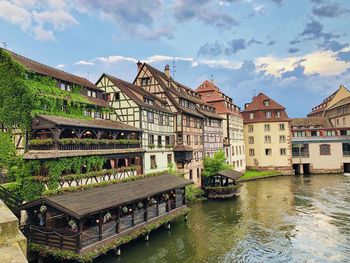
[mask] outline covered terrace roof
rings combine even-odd
[[[22,206],[21,209],[26,209],[44,203],[53,207],[76,218],[80,219],[84,217],[98,213],[98,212],[114,208],[155,195],[160,193],[192,184],[192,182],[184,178],[172,175],[161,175],[159,176],[149,177],[133,181],[109,185],[110,186],[101,187],[74,192],[69,192],[55,196],[45,197],[29,203]]]

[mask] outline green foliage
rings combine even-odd
[[[226,163],[226,159],[225,154],[223,150],[218,151],[220,152],[216,152],[212,158],[210,157],[205,157],[203,160],[204,171],[203,171],[202,175],[205,176],[205,177],[214,175],[219,172],[228,169],[232,169],[232,166]]]
[[[63,176],[63,178],[62,179],[67,181],[74,180],[85,179],[95,177],[99,177],[104,175],[122,173],[120,172],[136,171],[136,167],[134,166],[129,166],[131,167],[126,167],[122,168],[105,170],[101,171],[95,171],[82,174],[71,174]]]
[[[0,131],[0,170],[3,169],[7,171],[8,176],[10,180],[14,180],[15,178],[15,169],[13,169],[15,165],[16,161],[18,157],[16,155],[16,150],[12,137],[11,133],[8,133]]]
[[[31,251],[38,252],[40,256],[46,257],[51,256],[56,259],[63,260],[72,260],[84,263],[89,262],[93,262],[94,259],[99,256],[106,253],[111,250],[115,249],[120,246],[138,238],[139,237],[145,235],[158,228],[168,223],[173,221],[177,218],[184,215],[188,214],[190,210],[189,208],[185,208],[173,214],[167,215],[152,223],[149,223],[143,227],[137,229],[108,243],[103,246],[85,254],[81,255],[75,252],[67,250],[49,247],[47,246],[33,243],[29,243],[29,248]]]
[[[31,139],[33,140],[29,140],[29,142],[28,142],[30,146],[48,145],[53,145],[53,140],[51,139]]]
[[[282,173],[278,171],[264,171],[252,170],[248,170],[244,173],[245,174],[238,179],[241,180],[245,180],[261,178],[273,176],[280,175],[282,175]]]
[[[73,192],[100,187],[103,187],[114,184],[118,184],[120,183],[134,181],[150,177],[159,176],[164,174],[168,172],[167,171],[163,171],[161,172],[149,173],[144,175],[140,175],[127,177],[122,179],[117,179],[108,181],[104,181],[97,183],[84,185],[67,187],[58,189],[44,191],[44,195],[48,196],[60,194],[67,192]]]
[[[197,201],[203,199],[204,191],[200,188],[194,185],[187,185],[185,191],[185,197],[187,202],[192,202]]]
[[[19,184],[16,182],[10,182],[8,183],[2,184],[0,185],[9,191],[12,192],[18,192],[19,188]]]
[[[117,144],[121,145],[134,144],[140,144],[140,141],[138,140],[134,140],[120,139],[116,140],[108,139],[99,139],[101,140],[95,139],[87,139],[69,138],[63,138],[65,139],[61,139],[58,141],[61,145],[74,144],[94,145],[99,144]]]
[[[18,185],[18,192],[17,192],[23,199],[27,201],[31,201],[40,198],[42,194],[45,189],[44,185],[40,182],[39,182],[32,177],[25,177],[17,181]]]
[[[79,86],[73,86],[72,92],[64,91],[58,88],[54,79],[29,72],[19,63],[14,60],[6,50],[0,48],[0,123],[8,129],[19,128],[27,131],[30,127],[32,118],[37,114],[43,114],[88,119],[92,118],[84,116],[84,110],[90,108],[95,110],[96,106],[90,105],[89,99],[79,93],[81,89]],[[65,103],[65,111],[61,110]],[[109,111],[103,108],[102,111]]]

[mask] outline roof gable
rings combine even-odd
[[[286,108],[274,100],[262,93],[259,93],[258,96],[254,97],[251,103],[247,105],[245,109],[244,108],[244,112],[254,111],[263,110],[283,110]],[[268,105],[266,105],[265,106],[264,101],[268,101]]]

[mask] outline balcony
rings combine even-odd
[[[302,152],[301,154],[298,152],[293,152],[292,154],[292,158],[293,157],[297,158],[295,157],[301,157],[308,158],[309,157],[309,153],[307,152]]]
[[[64,151],[92,151],[97,150],[120,149],[126,149],[141,148],[141,144],[139,140],[128,140],[124,139],[118,140],[114,140],[100,139],[102,140],[94,139],[84,139],[67,138],[63,139],[60,139],[56,142],[50,139],[36,140],[30,140],[28,146],[28,150],[39,151],[57,150]]]

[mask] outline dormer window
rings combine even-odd
[[[153,100],[149,98],[144,97],[144,102],[150,105],[154,105],[154,100]]]
[[[265,113],[265,117],[269,119],[270,117],[271,119],[271,111],[266,111]]]
[[[270,104],[269,100],[264,100],[263,102],[264,106],[269,106]]]
[[[60,82],[60,89],[64,91],[71,91],[72,89],[71,85],[63,82]]]
[[[249,113],[249,119],[252,119],[250,120],[254,119],[254,113]]]
[[[141,78],[141,86],[145,86],[150,85],[151,79],[150,77],[143,77],[145,78]]]
[[[96,91],[93,91],[88,89],[87,92],[87,96],[96,98],[97,94],[96,95]]]
[[[280,111],[276,111],[275,114],[275,118],[280,118],[281,116],[281,112]]]

